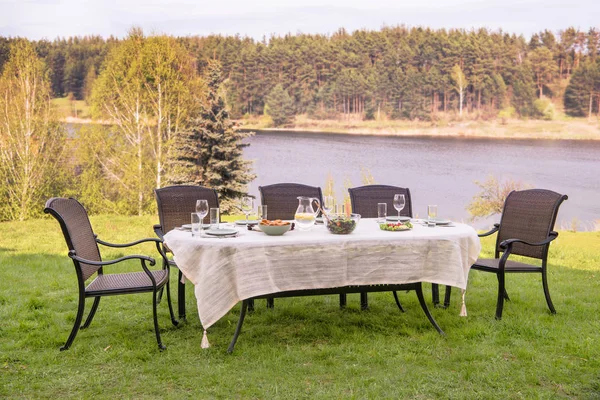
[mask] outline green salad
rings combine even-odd
[[[330,232],[334,234],[348,234],[352,232],[356,227],[357,221],[349,217],[344,218],[336,218],[332,219],[327,223],[327,227]]]
[[[381,230],[390,231],[402,231],[409,230],[413,228],[413,226],[410,222],[406,221],[408,222],[398,223],[383,223],[379,225],[379,226]]]

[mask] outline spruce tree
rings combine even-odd
[[[206,98],[202,102],[199,113],[191,122],[190,129],[180,132],[176,137],[168,162],[169,178],[169,184],[198,184],[216,189],[219,197],[221,211],[227,213],[236,209],[237,199],[247,193],[247,184],[256,177],[251,171],[251,162],[243,159],[243,148],[250,145],[242,141],[253,133],[240,131],[238,127],[230,118],[221,89],[223,82],[222,72],[220,63],[216,61],[209,61],[204,79],[207,86]]]
[[[294,111],[293,106],[294,102],[282,85],[278,83],[266,97],[265,114],[268,114],[273,120],[275,126],[281,126],[290,123],[294,116]]]

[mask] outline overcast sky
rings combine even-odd
[[[485,27],[528,36],[547,28],[555,32],[570,26],[587,31],[591,27],[600,27],[600,0],[409,0],[236,0],[146,0],[0,0],[0,36],[19,36],[35,39],[97,34],[106,37],[110,35],[123,37],[131,26],[141,26],[146,33],[165,33],[179,36],[216,34],[249,36],[257,39],[274,34],[299,33],[331,33],[342,27],[350,31],[363,28],[376,30],[387,25],[425,26],[435,28],[470,28]]]

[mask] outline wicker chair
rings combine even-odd
[[[299,204],[297,197],[302,196],[317,198],[322,203],[322,192],[320,187],[315,187],[301,184],[291,183],[282,183],[265,186],[260,186],[259,190],[261,197],[261,205],[267,205],[267,214],[269,219],[278,219],[293,220]]]
[[[547,278],[547,260],[550,243],[559,235],[553,230],[560,205],[569,197],[549,190],[535,189],[520,191],[513,191],[506,198],[500,224],[496,224],[492,230],[478,236],[483,237],[498,232],[495,248],[495,255],[493,259],[478,259],[471,269],[497,274],[498,283],[498,291],[496,313],[496,319],[501,319],[502,315],[504,300],[509,300],[505,287],[505,273],[540,273],[542,277],[542,284],[546,301],[551,313],[556,314],[549,292]],[[541,260],[540,266],[509,260],[509,256],[513,254]]]
[[[386,185],[368,185],[365,186],[348,189],[351,202],[352,211],[361,215],[362,218],[377,218],[377,209],[378,203],[387,203],[388,214],[394,209],[393,202],[395,194],[405,194],[405,206],[399,215],[412,217],[412,202],[409,188],[404,188]],[[361,308],[365,309],[368,308],[368,299],[367,292],[361,292]],[[397,292],[393,291],[393,295],[397,305],[401,311],[404,311],[398,298]]]
[[[146,265],[155,266],[155,260],[151,257],[140,255],[131,255],[108,261],[103,261],[97,244],[115,248],[123,248],[146,242],[154,242],[161,256],[166,259],[161,247],[161,241],[154,238],[144,239],[126,244],[114,244],[106,242],[97,238],[92,229],[86,210],[77,200],[70,198],[51,198],[46,203],[44,212],[52,215],[59,222],[69,250],[68,256],[73,260],[76,272],[79,290],[79,302],[75,322],[71,332],[62,350],[68,349],[74,340],[79,329],[85,329],[90,325],[98,307],[101,296],[119,295],[132,293],[153,292],[153,316],[155,333],[159,349],[166,349],[161,340],[157,316],[157,295],[159,290],[166,286],[169,309],[172,323],[177,326],[178,322],[174,316],[169,294],[169,267],[167,263],[163,263],[163,268],[158,270],[149,270]],[[127,260],[139,260],[143,271],[117,274],[104,274],[104,266],[118,263]],[[85,307],[85,299],[91,296],[95,299],[83,326],[81,324]],[[85,282],[95,274],[95,278],[85,287]]]
[[[158,208],[159,222],[161,223],[153,226],[154,230],[157,236],[162,240],[164,235],[171,230],[184,224],[190,224],[190,214],[195,211],[196,201],[200,199],[206,199],[210,208],[219,208],[218,196],[216,190],[200,186],[184,185],[179,186],[170,186],[154,190]],[[182,319],[186,319],[185,294],[185,285],[181,271],[179,271],[178,288],[178,316]],[[176,263],[172,260],[169,260],[169,265],[177,267]],[[165,252],[170,252],[169,248],[164,247]]]
[[[261,198],[261,204],[267,206],[267,215],[270,220],[278,219],[287,220],[293,220],[299,204],[297,197],[302,196],[317,198],[322,205],[323,199],[321,188],[317,187],[294,183],[281,183],[264,186],[259,186],[259,190]],[[274,304],[273,298],[267,298],[267,307],[272,308]],[[249,305],[251,311],[254,306],[253,301]],[[340,295],[340,303],[342,303],[342,295]]]

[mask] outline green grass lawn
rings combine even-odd
[[[88,104],[83,100],[75,100],[71,101],[66,97],[53,98],[51,102],[56,109],[58,116],[62,118],[72,117],[85,119],[91,117],[90,112],[90,108]]]
[[[422,313],[414,293],[399,294],[407,313],[399,313],[390,293],[370,294],[370,311],[360,311],[358,295],[350,295],[348,309],[339,310],[337,296],[277,299],[274,310],[266,310],[263,301],[257,301],[257,310],[248,316],[234,354],[225,353],[239,314],[239,304],[208,331],[212,348],[200,349],[202,335],[191,285],[187,285],[188,321],[178,327],[171,326],[165,301],[158,308],[163,340],[169,349],[161,353],[157,348],[152,325],[151,294],[144,294],[103,298],[92,326],[79,333],[70,351],[59,352],[71,329],[77,306],[76,276],[57,222],[49,218],[21,223],[0,223],[0,398],[293,398],[406,398],[417,399],[444,398],[600,398],[600,232],[576,233],[562,232],[550,251],[549,284],[558,315],[551,315],[545,303],[539,275],[509,275],[507,285],[511,301],[506,304],[502,322],[494,319],[496,284],[494,275],[472,271],[467,298],[468,318],[459,318],[460,298],[456,289],[450,309],[431,309],[447,336],[441,338]],[[93,226],[101,238],[115,243],[153,235],[151,227],[157,217],[92,217]],[[493,241],[483,241],[483,256],[492,255]],[[131,252],[105,252],[105,259]],[[142,253],[153,254],[151,246],[142,248]],[[131,264],[124,269],[136,270],[139,264]]]

